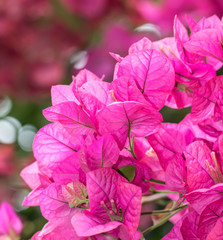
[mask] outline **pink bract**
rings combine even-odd
[[[12,207],[9,203],[5,202],[3,202],[0,206],[0,216],[1,214],[0,223],[0,238],[11,238],[13,239],[17,237],[21,233],[22,229],[22,223],[18,216],[16,214]]]
[[[52,86],[52,106],[43,111],[44,115],[51,123],[39,130],[33,142],[33,150],[36,161],[21,172],[22,177],[33,191],[24,200],[23,205],[30,206],[39,205],[42,215],[49,221],[42,230],[32,237],[37,240],[66,239],[100,240],[111,239],[138,240],[143,238],[139,228],[140,215],[156,215],[152,217],[154,225],[143,232],[149,232],[169,219],[175,226],[163,239],[168,240],[184,240],[188,239],[209,240],[222,240],[223,194],[223,102],[222,65],[223,56],[222,45],[222,21],[215,16],[201,19],[197,24],[192,18],[187,17],[190,33],[177,16],[174,21],[174,37],[167,38],[154,42],[144,38],[130,46],[128,55],[124,57],[114,53],[110,53],[117,61],[114,71],[114,79],[112,83],[105,82],[106,76],[100,78],[86,69],[80,71],[69,86],[62,85]],[[141,213],[142,204],[156,200],[161,203],[166,202],[166,198],[170,199],[164,209]],[[166,120],[165,112],[180,113],[179,109],[187,107],[182,109],[184,120],[173,123],[176,119]]]
[[[174,72],[173,68],[171,64],[167,58],[157,51],[153,49],[148,49],[146,48],[140,51],[135,51],[124,58],[121,62],[117,64],[117,68],[115,78],[126,76],[135,80],[137,86],[151,106],[157,109],[161,109],[163,106],[168,95],[174,87]],[[147,47],[146,45],[143,47]]]
[[[108,233],[108,235],[122,238],[123,234],[128,237],[125,239],[133,239],[131,235],[136,233],[139,221],[141,208],[141,189],[129,183],[114,170],[107,168],[103,168],[87,173],[87,186],[89,198],[90,209],[85,211],[84,213],[77,213],[72,219],[72,223],[79,236],[92,236],[103,233]]]

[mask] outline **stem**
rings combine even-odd
[[[176,203],[177,206],[181,206],[181,204],[185,201],[185,197],[181,200],[180,201],[181,198],[178,199]]]
[[[146,196],[143,196],[142,199],[142,204],[155,201],[160,199],[168,197],[166,195],[166,194],[159,193],[157,194],[144,197]]]
[[[152,194],[163,193],[168,193],[166,194],[171,193],[179,193],[177,191],[165,190],[158,191],[154,188],[153,187],[153,186],[150,187],[150,191]]]
[[[167,190],[163,191],[156,191],[155,189],[154,193],[167,193],[165,194],[173,193],[177,193],[179,192]]]
[[[155,225],[154,225],[143,231],[143,233],[144,235],[150,232],[160,226],[167,222],[170,218],[181,211],[189,205],[187,204],[186,204],[182,206],[184,208],[180,208],[175,211],[175,212],[164,217]]]
[[[134,136],[131,142],[131,121],[129,119],[125,108],[123,104],[124,111],[128,122],[128,135],[129,143],[130,151],[133,157],[133,158],[137,159],[134,153],[133,147],[134,145],[133,146],[134,142]]]
[[[149,181],[150,182],[152,182],[160,184],[165,185],[165,182],[160,180],[154,179],[151,178]]]
[[[175,207],[177,208],[166,210],[158,210],[147,212],[142,212],[141,215],[156,215],[166,213],[170,213],[179,209],[184,209],[187,205],[186,203],[185,205],[179,206]]]
[[[130,130],[128,134],[129,139],[129,143],[130,151],[134,159],[137,159],[134,153],[134,148],[133,150],[134,144],[134,137],[133,135],[132,140],[131,142]]]
[[[125,149],[131,153],[131,150],[126,147],[124,147]]]
[[[132,140],[132,144],[131,142],[132,149],[134,146],[134,141],[135,137],[133,135]]]

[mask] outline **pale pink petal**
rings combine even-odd
[[[145,37],[143,38],[139,41],[131,45],[129,49],[129,54],[131,54],[139,51],[153,48],[153,43],[147,38]]]
[[[118,62],[120,62],[124,59],[118,54],[114,54],[116,53],[109,52],[109,54]]]
[[[124,223],[127,228],[130,235],[135,233],[137,230],[139,223],[141,211],[141,199],[142,193],[141,188],[129,183],[128,183],[121,182],[117,183],[117,194],[118,198],[117,203],[119,208],[120,207],[121,209],[123,214],[123,218],[122,222]]]
[[[78,101],[74,95],[73,90],[72,92],[72,87],[69,85],[55,85],[57,86],[52,86],[51,91],[52,106],[53,105],[57,105],[57,104],[65,102],[70,101],[76,102],[78,105]]]
[[[87,148],[86,155],[88,168],[91,170],[95,170],[99,168],[106,167],[111,167],[117,162],[119,155],[120,151],[117,144],[112,136],[108,134],[106,134],[101,137],[91,145]]]
[[[185,182],[186,174],[185,161],[180,154],[176,154],[176,156],[171,160],[166,169],[165,176],[166,180],[165,181],[168,188],[169,189],[173,191],[177,191],[180,193],[184,193],[186,184]]]
[[[80,149],[81,139],[79,138],[71,138],[72,135],[67,134],[67,133],[63,128],[59,128],[54,124],[49,124],[42,128],[36,135],[33,143],[33,147],[34,155],[37,160],[40,171],[49,175],[50,176],[53,171],[62,172],[67,172],[71,173],[71,171],[75,172],[75,170],[77,171],[79,167],[78,164],[78,160],[76,162],[75,159],[78,159],[78,153],[76,152]]]
[[[172,65],[168,59],[156,50],[151,49],[149,50],[145,50],[137,52],[131,54],[126,57],[119,63],[116,76],[118,78],[124,76],[131,78],[135,80],[137,86],[144,96],[147,101],[154,107],[157,109],[161,109],[163,106],[167,97],[170,93],[174,86],[175,81],[174,78],[174,70]]]
[[[208,234],[212,229],[215,225],[219,218],[223,217],[223,210],[222,203],[222,199],[218,199],[220,200],[215,201],[207,206],[202,213],[200,217],[198,228],[198,236],[203,240],[203,239],[205,240]]]
[[[78,94],[81,105],[87,109],[91,115],[94,115],[100,110],[107,105],[113,102],[114,101],[109,91],[110,91],[110,87],[109,83],[100,81],[92,82],[94,81],[90,81],[85,83],[77,90]]]
[[[186,194],[186,199],[199,214],[201,214],[205,207],[211,203],[220,199],[223,201],[223,183],[214,185],[210,188],[205,188],[196,190],[188,194]]]
[[[40,195],[43,191],[45,189],[41,186],[38,186],[38,187],[32,190],[27,197],[25,197],[23,202],[22,205],[23,206],[39,206],[40,204]]]
[[[215,184],[209,171],[207,164],[213,167],[214,167],[214,164],[211,158],[211,151],[206,144],[202,141],[195,141],[188,146],[184,154],[186,158],[187,176],[186,181],[188,186],[188,190],[191,191],[201,188],[206,188],[210,187]]]
[[[174,35],[176,43],[176,46],[182,60],[188,62],[186,56],[185,57],[185,52],[183,47],[184,43],[186,43],[189,39],[188,34],[186,29],[177,16],[175,16],[174,23]]]
[[[73,91],[75,96],[78,96],[78,93],[77,92],[79,87],[80,87],[85,83],[91,81],[95,82],[96,81],[100,81],[103,79],[99,79],[95,74],[91,72],[86,69],[81,70],[76,76],[77,77],[73,76],[73,82],[71,84]]]
[[[35,162],[31,164],[26,167],[21,171],[20,175],[26,183],[31,189],[33,189],[40,185],[40,181],[39,176],[40,173],[37,162]]]
[[[223,217],[222,217],[218,219],[214,227],[210,232],[207,237],[206,240],[222,240],[223,238]]]
[[[196,123],[201,122],[201,121],[211,117],[214,115],[214,111],[215,101],[214,94],[213,94],[216,90],[216,83],[215,79],[213,79],[208,82],[208,83],[201,87],[196,89],[194,92],[193,97],[192,103],[191,116],[194,122]]]
[[[105,233],[117,228],[118,227],[123,223],[115,221],[106,222],[108,223],[103,223],[103,221],[101,221],[99,217],[97,218],[90,214],[78,213],[77,213],[73,216],[72,220],[72,224],[78,236],[83,237],[93,236],[98,234]]]
[[[109,105],[105,108],[96,116],[98,120],[99,126],[99,132],[102,134],[108,133],[115,134],[121,136],[124,132],[125,136],[124,144],[126,142],[128,130],[134,136],[138,137],[142,137],[147,136],[157,131],[160,125],[160,121],[162,121],[161,115],[154,109],[145,104],[140,103],[132,101],[127,102],[119,102],[113,103]]]
[[[149,142],[156,153],[159,159],[160,163],[165,171],[170,161],[174,158],[177,153],[182,153],[187,145],[194,139],[193,132],[192,134],[191,130],[184,126],[178,124],[170,123],[164,123],[157,133],[154,134],[147,137]]]
[[[0,206],[0,236],[2,233],[2,235],[6,234],[7,235],[11,233],[9,232],[13,230],[18,236],[21,233],[22,229],[22,223],[18,216],[16,214],[11,205],[6,202],[3,202]]]
[[[183,239],[186,240],[192,239],[196,240],[200,240],[200,238],[198,236],[198,225],[200,217],[199,214],[194,211],[193,212],[189,212],[185,218],[184,219],[181,228],[181,232],[183,236]]]
[[[75,214],[76,210],[74,209],[73,209],[70,215],[66,217],[58,219],[55,221],[53,220],[46,223],[42,230],[38,232],[33,236],[31,240],[76,240],[84,240],[84,238],[78,237],[71,223],[71,217]]]
[[[44,116],[50,121],[54,122],[58,122],[62,124],[65,127],[72,129],[74,134],[78,135],[79,134],[88,134],[94,131],[94,125],[92,121],[85,111],[84,111],[82,107],[78,105],[74,102],[64,102],[66,103],[61,103],[48,108],[44,110],[43,111]]]
[[[136,85],[135,81],[131,78],[124,76],[114,80],[112,83],[112,87],[115,99],[115,100],[123,102],[126,101],[135,101],[143,103],[147,103],[149,104],[146,100],[143,95],[140,91]]]
[[[70,213],[72,209],[62,196],[62,192],[61,187],[62,186],[54,184],[49,185],[40,195],[40,207],[42,215],[48,220],[53,219],[62,218],[67,217]]]
[[[101,200],[102,201],[109,206],[110,206],[110,200],[115,200],[116,198],[117,192],[117,188],[114,183],[117,182],[126,182],[128,181],[124,178],[114,170],[110,168],[102,168],[97,170],[87,173],[87,190],[89,199],[89,203],[91,211],[92,212],[96,211],[99,212],[105,212],[106,214],[105,210],[101,204]]]
[[[219,31],[215,29],[205,29],[193,34],[191,37],[190,41],[184,44],[185,49],[190,52],[201,55],[202,56],[206,56],[211,57],[216,59],[220,62],[223,62],[223,53],[220,41],[221,37]]]

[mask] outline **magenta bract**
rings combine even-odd
[[[80,71],[69,86],[60,85],[52,87],[52,105],[42,112],[51,123],[39,130],[33,142],[33,150],[36,161],[21,172],[21,176],[33,191],[23,201],[24,206],[40,206],[41,214],[49,221],[42,230],[34,235],[32,239],[41,240],[62,239],[105,240],[109,239],[138,240],[143,238],[139,225],[141,215],[152,215],[153,225],[143,232],[148,232],[169,220],[174,224],[173,229],[162,239],[169,240],[218,240],[222,239],[223,199],[223,94],[222,64],[223,59],[222,42],[222,21],[215,16],[201,19],[198,23],[187,16],[189,32],[177,16],[174,21],[174,36],[153,42],[145,38],[131,45],[127,56],[123,57],[115,53],[111,54],[117,61],[114,71],[114,81],[110,84],[86,69]],[[175,112],[184,107],[181,122],[171,118],[171,122],[161,122],[166,119],[165,112]],[[163,210],[151,210],[156,204],[155,200],[162,204],[166,202],[166,197],[170,200]],[[142,204],[150,208],[150,212],[142,212]],[[7,226],[11,224],[8,218]]]

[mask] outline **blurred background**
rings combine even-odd
[[[198,20],[205,16],[216,14],[221,17],[223,10],[223,0],[217,0],[104,0],[17,0],[0,0],[0,202],[5,201],[9,202],[18,213],[23,222],[23,229],[21,239],[29,239],[34,233],[42,228],[46,221],[41,215],[38,208],[26,208],[21,206],[23,199],[28,193],[29,189],[19,176],[21,169],[34,161],[32,153],[32,142],[37,130],[48,123],[42,115],[42,110],[51,105],[50,98],[50,90],[52,85],[70,83],[73,75],[83,68],[87,68],[100,77],[105,74],[105,81],[112,81],[115,60],[108,53],[113,52],[123,56],[127,55],[128,46],[145,36],[154,41],[172,35],[172,30],[174,15],[177,14],[183,23],[186,14]],[[159,240],[170,228],[172,224],[168,223],[148,236],[148,239]],[[177,118],[174,111],[163,109],[166,121],[178,122],[184,116],[185,112]],[[152,221],[147,218],[142,221]],[[165,200],[161,205],[166,205]]]

